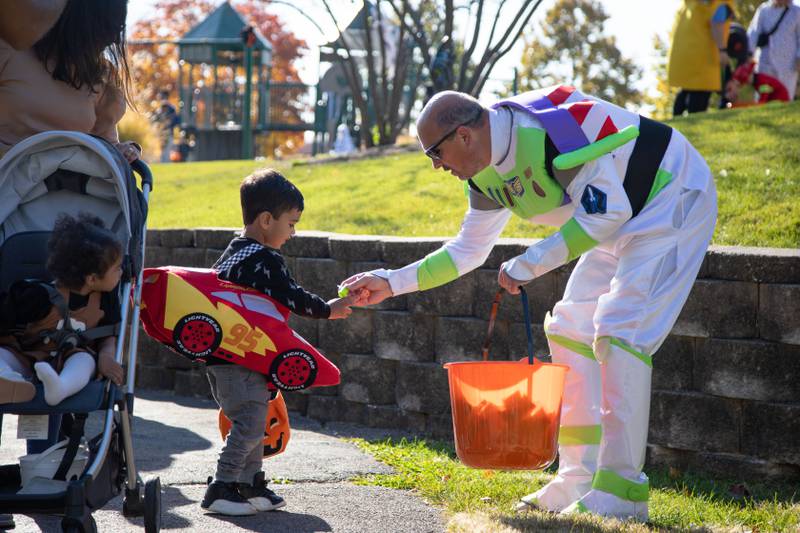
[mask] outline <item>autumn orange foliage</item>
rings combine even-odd
[[[130,44],[131,73],[134,84],[134,95],[138,109],[146,113],[155,111],[158,104],[157,96],[160,91],[170,91],[172,103],[177,105],[178,61],[178,46],[174,43],[221,4],[218,0],[157,0],[149,16],[140,20],[129,31],[129,41],[160,41],[155,44]],[[273,63],[270,80],[277,82],[285,81],[300,82],[297,69],[294,64],[307,49],[306,42],[298,37],[275,15],[267,12],[269,1],[242,0],[231,3],[244,19],[257,28],[273,47]],[[277,132],[270,135],[267,145],[289,154],[303,145],[303,134],[298,132]],[[281,115],[290,115],[300,121],[296,103],[287,98],[273,97],[271,105],[281,107],[278,111]],[[194,86],[213,86],[213,73],[210,64],[199,76],[200,69],[195,69]]]

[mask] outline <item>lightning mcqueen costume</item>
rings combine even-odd
[[[388,280],[395,295],[429,289],[451,281],[483,264],[512,214],[561,229],[504,264],[507,275],[526,282],[579,257],[562,298],[544,321],[553,362],[569,365],[561,418],[558,474],[548,485],[522,499],[522,504],[566,512],[588,512],[647,521],[649,484],[643,468],[648,430],[652,358],[672,328],[690,292],[714,230],[717,213],[715,184],[706,162],[678,131],[564,85],[521,94],[494,104],[489,110],[492,164],[469,180],[469,206],[457,237],[423,259],[400,269],[371,272]]]

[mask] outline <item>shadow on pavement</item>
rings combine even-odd
[[[271,533],[284,532],[301,533],[327,532],[332,531],[330,524],[321,518],[315,515],[282,511],[263,513],[247,517],[232,517],[220,515],[209,515],[223,522],[227,522],[241,528],[256,532]]]
[[[210,449],[214,444],[207,439],[188,429],[171,426],[152,420],[134,416],[133,426],[134,444],[134,451],[139,469],[149,471],[159,471],[171,466],[176,456],[189,451]]]

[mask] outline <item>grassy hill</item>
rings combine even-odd
[[[433,171],[427,158],[419,152],[341,163],[311,165],[271,161],[225,161],[179,164],[154,164],[155,188],[151,203],[150,228],[163,228],[241,225],[237,184],[255,168],[266,166],[278,168],[301,189],[306,199],[306,207],[299,228],[347,233],[416,236],[452,236],[458,231],[466,203],[460,183],[448,173]],[[705,157],[715,175],[719,196],[719,220],[714,237],[715,244],[796,248],[800,245],[800,102],[704,114],[672,120],[671,124],[683,133]],[[533,226],[515,217],[503,233],[507,237],[544,237],[553,232],[552,228]]]

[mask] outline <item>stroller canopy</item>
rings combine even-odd
[[[58,214],[65,213],[75,215],[81,212],[88,212],[100,217],[118,237],[127,251],[131,272],[137,272],[142,268],[141,241],[146,215],[146,204],[137,186],[129,164],[115,148],[105,140],[82,133],[67,131],[51,131],[32,136],[14,146],[0,161],[0,247],[13,236],[22,233],[51,231]]]

